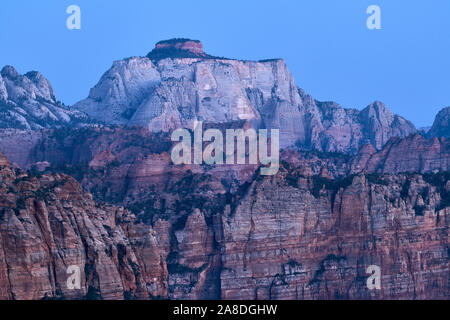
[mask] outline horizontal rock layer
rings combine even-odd
[[[95,204],[90,194],[84,192],[79,184],[71,177],[59,174],[34,176],[16,169],[12,169],[5,157],[0,153],[0,299],[110,299],[167,297],[167,272],[165,262],[160,256],[155,235],[151,227],[137,222],[133,214],[119,207]],[[69,266],[77,266],[81,272],[81,289],[70,289],[67,285]]]
[[[0,271],[0,291],[6,299],[73,298],[103,298],[107,299],[165,297],[175,299],[447,299],[449,290],[448,250],[449,196],[448,174],[352,175],[342,179],[332,179],[324,169],[319,176],[295,163],[285,162],[276,176],[266,177],[251,175],[232,188],[212,169],[169,168],[166,155],[147,155],[141,167],[128,167],[126,185],[116,186],[110,178],[96,194],[110,197],[113,201],[126,203],[132,212],[108,205],[96,205],[74,180],[61,174],[32,176],[12,169],[4,157],[0,158],[2,189],[0,226],[5,270]],[[113,162],[121,153],[105,152],[90,162],[90,182],[114,175],[120,183],[120,166],[105,167],[103,162]],[[64,289],[65,268],[69,264],[84,265],[83,290],[75,294]],[[365,269],[370,265],[378,265],[382,271],[381,291],[367,290]],[[119,197],[111,191],[124,187],[126,198]]]

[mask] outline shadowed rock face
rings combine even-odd
[[[87,115],[77,110],[71,110],[56,100],[53,90],[49,82],[43,75],[38,72],[29,72],[25,75],[21,75],[11,66],[5,66],[0,73],[0,128],[8,128],[34,130],[44,128],[63,126],[78,126],[90,122]]]
[[[16,299],[21,300],[51,298],[68,299],[119,299],[136,297],[142,299],[160,296],[167,296],[166,271],[165,263],[160,256],[154,232],[150,227],[136,222],[134,215],[122,208],[104,204],[100,206],[94,202],[91,195],[84,192],[79,184],[71,177],[59,174],[36,176],[11,168],[5,157],[0,153],[0,299]],[[81,290],[70,290],[67,286],[67,267],[73,265],[78,266],[81,271]]]
[[[109,198],[118,202],[124,201],[133,213],[110,205],[96,205],[74,180],[64,175],[58,174],[35,177],[11,169],[5,157],[0,157],[1,172],[0,223],[4,264],[15,268],[0,270],[0,290],[5,298],[38,299],[47,296],[73,298],[82,296],[115,299],[125,297],[149,297],[160,296],[175,299],[223,298],[238,299],[435,299],[448,297],[448,229],[449,201],[448,175],[359,175],[333,180],[324,169],[319,176],[294,162],[285,162],[275,177],[249,176],[233,190],[215,169],[171,167],[164,153],[147,155],[142,162],[135,162],[122,177],[127,181],[126,197]],[[109,152],[99,153],[90,163],[87,185],[106,178],[103,190],[95,194],[114,195],[114,176],[120,185],[121,171],[127,168],[127,164],[105,165],[125,156],[118,144]],[[66,264],[82,264],[86,271],[82,292],[74,294],[64,289]],[[369,291],[366,286],[366,268],[374,263],[382,269],[382,291]]]
[[[362,175],[338,183],[316,177],[310,178],[299,176],[296,182],[280,175],[275,177],[254,182],[244,197],[234,209],[227,209],[222,217],[223,235],[219,244],[223,245],[221,283],[222,298],[230,299],[421,299],[448,298],[448,228],[449,208],[439,209],[440,193],[420,176],[384,176],[378,181]],[[366,286],[366,268],[370,265],[378,265],[382,271],[382,289],[378,291],[369,291]]]
[[[450,107],[446,107],[440,111],[436,117],[433,125],[431,129],[428,131],[427,136],[430,137],[441,137],[450,138]]]

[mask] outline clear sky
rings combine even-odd
[[[376,99],[385,102],[391,110],[414,122],[418,127],[431,125],[438,110],[450,104],[450,0],[309,0],[279,0],[275,1],[253,0],[200,1],[196,0],[128,0],[124,1],[100,0],[1,0],[0,13],[0,66],[8,64],[15,66],[21,74],[31,70],[40,71],[51,81],[58,99],[70,105],[86,97],[90,89],[115,60],[131,56],[146,55],[157,41],[175,37],[185,37],[201,40],[207,53],[214,55],[253,60],[284,57],[299,86],[319,100],[334,100],[343,106],[361,109]],[[67,30],[66,25],[66,8],[73,3],[81,7],[81,30]],[[367,6],[375,4],[381,7],[381,30],[369,30],[366,26]]]

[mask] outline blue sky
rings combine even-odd
[[[15,66],[21,74],[31,70],[40,71],[50,80],[59,99],[69,105],[87,96],[90,89],[115,60],[148,53],[157,41],[174,37],[186,37],[202,40],[206,53],[233,58],[254,60],[279,57],[285,59],[299,86],[319,100],[334,100],[343,106],[361,109],[375,100],[382,100],[393,111],[412,121],[418,127],[431,125],[438,110],[450,104],[450,0],[417,1],[395,0],[350,0],[278,1],[252,0],[203,1],[169,0],[159,1],[145,0],[110,1],[104,0],[39,0],[2,0],[0,11],[0,66],[8,64]],[[80,5],[83,24],[81,30],[67,30],[66,25],[66,8],[72,4]],[[380,5],[382,30],[368,30],[366,26],[366,8],[372,4]]]

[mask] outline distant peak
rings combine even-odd
[[[12,79],[19,77],[19,73],[18,72],[13,66],[7,65],[5,66],[4,66],[0,73],[1,73],[2,76],[5,77]]]
[[[167,58],[214,58],[206,53],[204,53],[202,44],[199,40],[195,40],[183,38],[174,38],[172,39],[160,41],[156,43],[155,48],[146,56],[154,61],[161,60]]]
[[[40,72],[36,71],[30,71],[25,74],[25,76],[31,80],[38,80],[44,78],[45,78]]]
[[[429,138],[430,137],[445,137],[449,138],[450,136],[450,107],[446,107],[441,110],[436,116],[433,125],[427,134]]]
[[[383,110],[387,109],[387,106],[382,102],[377,100],[372,103],[372,104],[367,107],[371,108],[375,108]]]
[[[362,114],[371,115],[377,114],[379,118],[379,116],[384,115],[388,116],[389,115],[393,115],[393,114],[387,107],[383,102],[379,101],[375,101],[369,105],[361,111]]]
[[[14,80],[22,76],[13,66],[7,65],[3,67],[3,68],[0,72],[1,76]],[[48,81],[40,72],[36,71],[30,71],[25,74],[24,77],[28,78],[28,79],[36,82],[37,81],[44,81],[48,83],[49,85]]]

